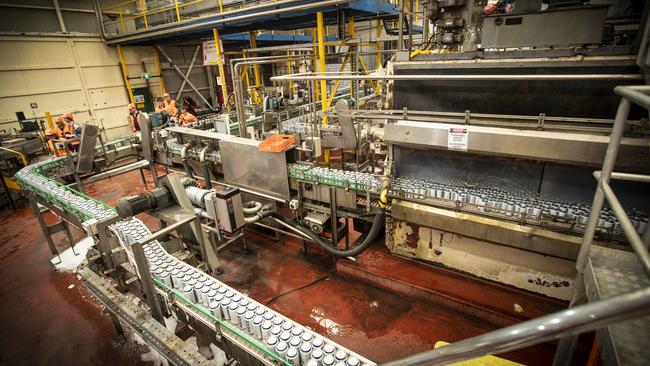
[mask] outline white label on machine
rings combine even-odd
[[[468,128],[449,128],[448,133],[448,149],[463,150],[467,150],[468,144]]]

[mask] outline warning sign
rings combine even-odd
[[[448,133],[448,149],[463,150],[467,150],[468,144],[468,128],[449,128]]]

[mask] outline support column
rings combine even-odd
[[[153,59],[156,66],[158,72],[160,85],[162,94],[166,94],[166,89],[163,76],[158,53],[154,46],[153,48],[152,46]]]
[[[122,48],[119,44],[117,48],[119,58],[123,77],[125,86],[129,97],[130,103],[135,103],[135,102],[132,90],[131,84],[128,78],[128,70],[125,59],[123,55]]]
[[[220,82],[221,80],[221,87],[224,109],[226,109],[228,105],[228,94],[224,68],[223,63],[223,52],[221,42],[217,28],[213,28],[213,34],[217,56],[217,60]]]
[[[326,72],[325,46],[324,33],[325,32],[324,25],[324,20],[322,12],[317,12],[317,32],[318,40],[319,70],[322,74]],[[320,96],[322,108],[324,114],[329,108],[327,95],[327,87],[326,80],[320,80]],[[325,148],[324,155],[324,160],[327,165],[329,165],[330,150]],[[322,123],[325,125],[328,123],[327,118],[323,113]]]
[[[260,95],[259,91],[262,87],[262,83],[260,69],[258,64],[254,64],[253,67],[255,82],[255,94],[253,95],[255,103],[260,104],[262,103],[262,99]],[[250,38],[250,45],[253,49],[257,48],[256,37],[256,33],[253,31],[249,32]],[[257,57],[257,53],[253,53],[251,57]]]

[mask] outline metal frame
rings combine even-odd
[[[554,361],[554,365],[570,365],[578,334],[587,331],[599,329],[608,325],[650,313],[650,286],[629,293],[578,306],[462,341],[451,345],[384,364],[388,366],[438,365],[452,363],[489,354],[496,354],[523,348],[551,340],[561,339]],[[640,86],[624,87],[618,86],[614,91],[623,98],[620,103],[601,171],[596,171],[594,175],[598,182],[589,219],[576,264],[578,272],[578,282],[582,283],[582,277],[587,264],[592,243],[601,211],[606,200],[621,223],[623,230],[647,275],[650,276],[650,255],[646,246],[650,240],[650,229],[646,229],[642,237],[636,232],[623,208],[609,185],[610,179],[617,179],[650,183],[650,176],[644,175],[613,172],[631,104],[635,103],[650,110],[650,86]],[[574,292],[571,306],[581,299],[584,288],[577,288]]]
[[[598,182],[591,212],[576,266],[579,272],[583,273],[600,214],[606,198],[615,215],[619,220],[632,248],[639,258],[646,273],[650,276],[650,255],[641,238],[631,224],[629,219],[609,185],[610,178],[646,182],[650,182],[650,176],[617,173],[613,172],[630,108],[632,102],[650,110],[650,86],[632,86],[624,87],[618,86],[614,91],[623,98],[619,105],[603,165],[601,171],[593,173]],[[644,233],[644,237],[649,236]]]

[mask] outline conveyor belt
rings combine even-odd
[[[201,271],[181,261],[165,251],[162,245],[155,240],[144,245],[144,251],[154,282],[188,301],[195,308],[209,314],[223,323],[230,329],[237,330],[243,334],[242,339],[247,342],[254,348],[259,349],[259,344],[267,345],[268,354],[286,364],[290,361],[293,353],[304,360],[326,358],[334,364],[335,360],[351,366],[370,365],[375,364],[360,356],[296,323]],[[23,188],[42,198],[68,209],[70,213],[83,220],[94,219],[101,220],[115,216],[114,208],[81,194],[47,177],[41,173],[54,169],[64,161],[61,157],[28,166],[17,173],[16,177]],[[135,266],[135,262],[129,246],[152,233],[141,221],[132,218],[114,223],[110,228],[117,236],[123,248],[127,251],[130,263]]]
[[[392,197],[493,216],[513,221],[580,233],[585,229],[590,213],[590,206],[585,204],[546,200],[538,196],[517,194],[492,188],[454,186],[429,180],[406,177],[393,178],[389,192]],[[367,192],[378,194],[381,186],[381,177],[373,174],[311,166],[302,162],[288,165],[289,176],[293,179],[309,183],[316,183],[351,189],[363,193]],[[615,236],[619,236],[623,233],[620,224],[609,207],[604,207],[598,222],[598,232]],[[649,218],[639,211],[633,210],[627,214],[639,233],[643,233]]]

